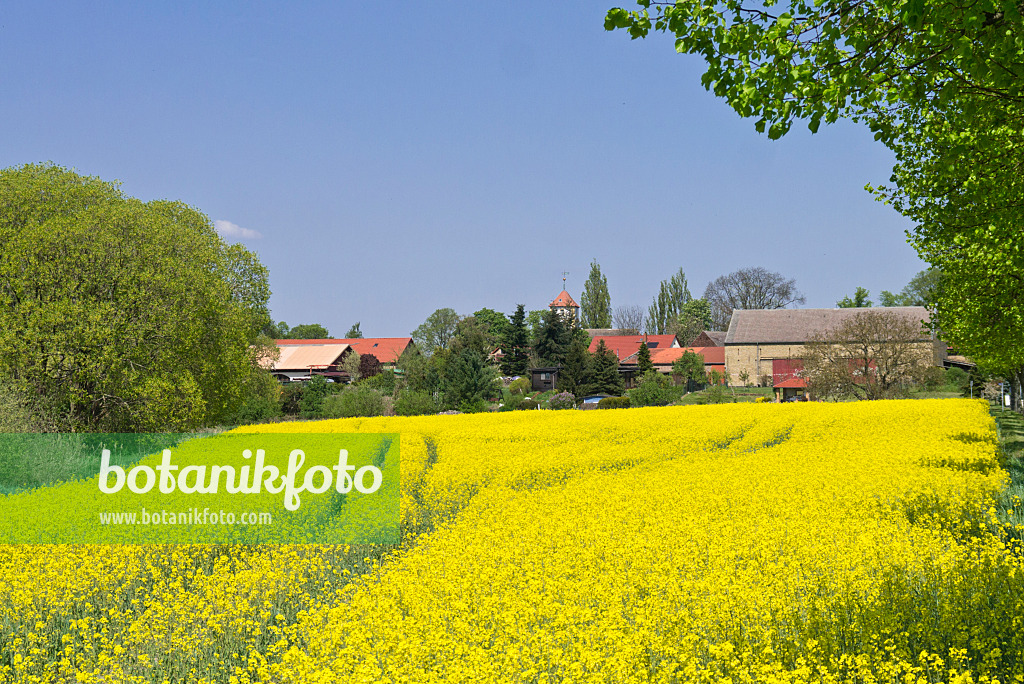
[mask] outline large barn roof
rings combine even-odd
[[[395,363],[404,351],[411,346],[413,342],[411,337],[399,337],[397,338],[354,338],[332,339],[285,339],[275,340],[276,345],[282,349],[282,356],[286,347],[295,346],[324,345],[349,345],[358,355],[372,354],[382,363],[388,364]]]
[[[818,333],[824,332],[841,324],[860,313],[868,311],[884,311],[896,313],[912,322],[929,321],[929,312],[923,306],[904,307],[809,309],[733,310],[725,345],[805,343]],[[930,334],[923,330],[920,340],[930,339]]]

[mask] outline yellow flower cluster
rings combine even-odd
[[[0,681],[306,681],[881,682],[1024,682],[1024,584],[1020,532],[999,506],[1006,484],[992,422],[982,402],[934,401],[650,408],[609,411],[538,411],[464,416],[358,419],[253,427],[245,431],[400,433],[404,544],[390,551],[340,547],[0,547]]]

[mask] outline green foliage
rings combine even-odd
[[[487,364],[482,355],[471,349],[465,349],[451,358],[445,373],[445,403],[450,406],[470,407],[499,394],[497,375],[494,368]]]
[[[280,399],[273,399],[263,396],[255,395],[247,398],[239,408],[229,417],[224,421],[230,425],[245,425],[269,422],[274,420],[282,415]]]
[[[692,299],[683,306],[683,310],[674,322],[669,325],[667,332],[676,335],[682,345],[689,346],[705,330],[711,329],[712,319],[710,306],[705,298]]]
[[[667,334],[673,326],[677,326],[685,306],[692,298],[684,272],[680,270],[668,280],[661,282],[660,290],[648,310],[646,329],[649,334]]]
[[[289,416],[298,416],[300,412],[300,405],[305,388],[304,383],[298,382],[289,382],[283,384],[281,388],[280,403],[282,414]]]
[[[323,403],[320,415],[325,418],[371,417],[384,415],[386,405],[383,395],[378,391],[370,387],[356,385],[347,387],[339,393],[326,397]]]
[[[588,392],[600,394],[620,395],[624,390],[624,382],[619,372],[619,363],[615,354],[605,345],[604,340],[600,340],[592,362],[592,383]]]
[[[0,381],[0,435],[7,433],[29,433],[42,431],[41,426],[33,414],[30,401],[26,393],[10,381]]]
[[[345,339],[363,339],[363,334],[360,328],[360,322],[356,322],[345,334]]]
[[[938,294],[941,280],[941,272],[934,268],[930,268],[917,273],[904,288],[897,295],[883,289],[880,295],[880,305],[885,307],[904,306],[928,306],[933,304]]]
[[[488,334],[493,337],[495,346],[504,346],[511,325],[508,317],[503,313],[487,308],[483,308],[473,313],[473,317],[478,323],[482,325]]]
[[[321,375],[314,375],[306,384],[299,403],[299,413],[304,418],[311,418],[320,417],[327,397],[338,392],[340,386],[329,381]]]
[[[704,383],[706,379],[704,356],[691,351],[685,351],[682,355],[673,362],[672,370],[672,374],[679,377],[693,382]]]
[[[524,305],[518,304],[506,332],[502,349],[504,355],[501,361],[501,370],[504,375],[511,377],[524,375],[528,371],[529,361],[529,333],[527,329]]]
[[[522,395],[529,391],[531,387],[530,379],[526,377],[520,377],[510,383],[508,389],[509,393],[513,395]]]
[[[289,329],[283,339],[330,339],[330,332],[323,325],[315,324],[301,324]]]
[[[654,370],[649,349],[645,342],[641,342],[637,358],[637,372],[642,376]]]
[[[580,396],[590,393],[593,383],[593,358],[589,352],[587,343],[579,338],[574,338],[570,346],[558,375],[557,383],[560,390]]]
[[[447,348],[454,336],[459,319],[458,315],[452,308],[442,308],[435,310],[411,335],[422,354],[429,356],[437,350]]]
[[[631,404],[631,399],[627,396],[620,397],[605,397],[600,400],[597,405],[597,409],[607,409],[630,408]]]
[[[950,367],[946,372],[945,384],[956,388],[961,391],[965,391],[969,388],[970,376],[967,372],[960,368],[954,367]]]
[[[549,308],[544,314],[539,332],[534,346],[534,350],[538,357],[541,366],[557,366],[563,363],[570,344],[572,332],[560,314]]]
[[[1024,161],[1024,50],[1019,35],[1021,9],[1015,2],[976,3],[875,0],[853,6],[843,0],[794,0],[773,11],[752,11],[739,1],[684,0],[664,5],[641,0],[637,11],[614,8],[606,15],[606,29],[626,29],[632,37],[643,37],[652,30],[672,33],[677,52],[703,55],[708,67],[701,82],[774,139],[786,133],[794,120],[805,119],[812,131],[843,116],[865,123],[896,158],[890,186],[870,189],[914,223],[908,237],[921,258],[943,274],[930,321],[952,346],[988,368],[1021,378],[1024,374],[1024,288],[1019,287],[1024,266],[1024,233],[1020,222],[1019,199],[1024,193],[1024,179],[1018,170]]]
[[[29,165],[0,173],[0,377],[14,377],[59,429],[88,431],[187,430],[226,419],[244,402],[251,375],[260,371],[254,343],[261,330],[269,327],[267,272],[254,255],[238,245],[226,245],[205,215],[177,201],[142,202],[125,196],[117,186],[52,165]]]
[[[535,343],[539,336],[542,328],[542,323],[544,315],[550,310],[545,309],[543,310],[532,310],[526,313],[526,323],[529,333],[529,338],[531,343]]]
[[[462,319],[458,322],[455,333],[449,347],[454,353],[458,353],[465,349],[469,349],[486,358],[500,345],[500,338],[491,332],[491,326],[473,315]]]
[[[535,410],[541,405],[537,401],[533,399],[528,398],[522,400],[518,405],[515,410]]]
[[[426,392],[411,390],[404,390],[399,394],[394,406],[395,414],[400,416],[429,415],[437,413],[440,409],[432,395]]]
[[[868,290],[862,287],[858,286],[853,297],[846,296],[840,300],[836,304],[838,308],[865,308],[872,307],[873,303],[869,298],[870,294]]]
[[[612,310],[610,296],[606,278],[601,272],[599,265],[595,259],[591,264],[590,275],[585,283],[581,299],[581,327],[586,328],[610,328],[612,324]]]
[[[665,406],[678,399],[681,393],[679,389],[673,387],[668,377],[654,370],[649,370],[642,377],[638,386],[630,390],[628,394],[631,406]]]
[[[385,369],[369,377],[365,377],[359,381],[359,385],[377,390],[386,396],[390,396],[394,394],[397,384],[397,378],[393,370]]]
[[[576,397],[570,392],[561,392],[549,398],[548,403],[549,408],[555,410],[575,409],[576,401]]]
[[[716,404],[725,403],[728,398],[726,387],[720,384],[713,384],[700,394],[704,404]]]

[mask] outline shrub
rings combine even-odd
[[[29,433],[39,431],[39,426],[32,413],[26,393],[16,388],[13,384],[0,381],[0,433]]]
[[[307,382],[299,402],[299,414],[305,418],[313,418],[322,416],[322,409],[326,398],[338,391],[338,385],[329,381],[321,375],[315,375]]]
[[[665,406],[678,398],[678,392],[674,390],[668,377],[652,369],[643,375],[640,385],[629,392],[630,406]]]
[[[370,376],[363,375],[363,379],[358,382],[360,386],[377,390],[385,395],[393,395],[396,387],[396,377],[393,370],[387,369]],[[369,357],[373,355],[366,355],[363,358]]]
[[[631,405],[631,399],[627,396],[622,397],[606,397],[601,399],[597,405],[599,409],[629,408]]]
[[[709,387],[704,393],[705,403],[712,404],[718,404],[726,402],[726,388],[722,385],[715,384]]]
[[[385,411],[385,404],[383,395],[373,388],[358,386],[350,386],[340,393],[328,397],[324,400],[321,412],[322,416],[328,418],[363,417],[382,416]]]
[[[940,387],[946,384],[947,375],[944,369],[934,366],[930,366],[922,370],[921,377],[921,383],[927,390],[936,390]]]
[[[538,408],[540,404],[535,400],[527,398],[522,400],[516,408],[516,410],[533,410]]]
[[[524,377],[520,377],[510,383],[508,389],[511,394],[519,395],[523,395],[530,390],[531,386],[529,378]]]
[[[945,381],[947,385],[955,387],[960,391],[966,391],[970,385],[970,374],[958,367],[952,367],[946,370],[946,374]]]
[[[549,408],[557,410],[571,409],[575,407],[576,398],[571,392],[562,392],[551,397],[548,402]]]
[[[382,365],[376,356],[372,354],[366,354],[359,357],[359,366],[358,371],[360,379],[367,379],[376,376],[382,372]]]
[[[281,416],[281,402],[264,396],[254,396],[245,400],[235,413],[226,419],[226,423],[234,425],[245,425],[269,422]]]
[[[430,393],[423,391],[404,390],[399,395],[394,405],[395,414],[401,416],[428,415],[438,413],[439,407]]]

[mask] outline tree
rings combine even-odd
[[[473,349],[466,348],[453,355],[446,370],[445,395],[449,404],[465,409],[476,409],[487,399],[498,392],[497,385],[497,378],[494,368],[488,364],[483,356]]]
[[[716,330],[727,330],[733,309],[777,309],[805,303],[805,297],[796,289],[795,280],[785,278],[779,273],[769,271],[762,267],[748,267],[717,278],[706,286],[704,298],[709,304],[711,312],[711,323]]]
[[[538,337],[533,348],[537,355],[539,363],[543,366],[553,367],[561,364],[565,358],[572,336],[572,331],[561,316],[551,308],[543,316]]]
[[[931,322],[956,349],[1020,379],[1024,376],[1024,235],[1019,216],[1019,199],[1024,193],[1024,179],[1018,171],[1024,161],[1024,51],[1019,42],[1020,6],[1012,1],[974,4],[943,0],[873,0],[852,5],[844,0],[790,1],[777,10],[743,5],[741,0],[688,0],[657,5],[651,18],[648,0],[639,0],[639,12],[615,8],[606,15],[606,29],[624,28],[636,39],[653,30],[674,33],[676,51],[702,54],[709,63],[702,84],[727,100],[741,116],[756,117],[755,127],[775,139],[787,132],[795,119],[806,119],[811,130],[842,117],[865,122],[896,159],[889,187],[869,188],[915,224],[908,237],[922,259],[942,272],[942,284],[932,303]]]
[[[938,294],[941,277],[941,272],[933,267],[917,273],[897,295],[883,289],[880,295],[880,305],[885,307],[906,306],[928,306],[934,302]]]
[[[452,308],[442,308],[434,311],[411,335],[422,353],[429,356],[437,350],[446,348],[454,336],[459,317]]]
[[[526,313],[526,323],[530,333],[529,338],[531,341],[535,343],[539,336],[542,326],[543,317],[547,313],[547,309],[543,310],[532,310]]]
[[[624,383],[619,371],[619,362],[615,354],[606,347],[604,339],[600,340],[592,361],[592,383],[592,392],[602,394],[621,395],[624,390]]]
[[[358,372],[360,381],[380,374],[383,369],[382,365],[378,358],[372,354],[359,355],[359,361]]]
[[[581,328],[602,329],[610,328],[612,324],[612,311],[607,279],[601,272],[599,265],[595,259],[591,264],[591,268],[589,276],[585,283],[581,299]]]
[[[706,380],[705,366],[703,356],[691,351],[686,351],[672,363],[672,375],[685,380],[703,384]]]
[[[510,327],[510,320],[505,314],[488,308],[483,308],[473,313],[472,317],[483,326],[487,333],[493,338],[495,346],[503,346]],[[493,351],[493,349],[487,351]]]
[[[677,324],[686,304],[692,299],[684,272],[680,270],[668,280],[661,282],[660,290],[648,310],[646,329],[649,334],[667,334],[670,328]]]
[[[276,323],[270,322],[263,327],[262,333],[271,339],[286,339],[289,331],[289,327],[287,323],[283,321]]]
[[[870,294],[868,290],[862,287],[858,286],[852,299],[847,295],[836,303],[838,308],[867,308],[872,307],[872,302],[869,298]]]
[[[529,360],[529,338],[525,320],[525,308],[523,304],[518,304],[507,331],[503,351],[504,355],[501,361],[501,370],[507,376],[521,376],[525,374],[528,368]]]
[[[287,330],[287,333],[283,339],[326,339],[330,338],[330,333],[325,327],[319,324],[301,324]]]
[[[683,346],[690,346],[695,339],[704,331],[710,329],[711,323],[711,313],[710,306],[704,298],[690,300],[685,304],[680,315],[673,324],[669,326],[667,332],[676,336]]]
[[[643,307],[636,305],[628,305],[618,307],[614,310],[613,319],[614,327],[627,335],[639,335],[643,328],[645,313]]]
[[[347,332],[344,339],[363,339],[363,334],[360,328],[360,322],[356,322]]]
[[[350,383],[358,382],[362,377],[361,372],[361,357],[354,349],[350,349],[349,353],[344,356],[341,363],[342,370],[348,374]]]
[[[576,336],[572,341],[557,377],[559,390],[569,392],[578,397],[584,396],[590,393],[593,382],[592,356],[589,352],[587,343]]]
[[[455,332],[450,347],[455,353],[464,348],[472,349],[486,359],[499,345],[500,341],[498,337],[491,333],[489,326],[474,315],[462,319],[457,323]]]
[[[807,378],[810,393],[822,397],[854,396],[859,399],[880,399],[898,397],[921,373],[932,361],[933,348],[922,330],[921,323],[893,311],[877,310],[866,310],[856,314],[842,323],[813,337],[805,346],[803,375]]]
[[[107,431],[186,430],[229,417],[245,400],[253,375],[263,373],[255,341],[269,325],[267,272],[255,256],[239,245],[228,245],[218,236],[208,216],[177,201],[142,202],[124,195],[117,185],[47,164],[0,170],[0,377],[9,378],[59,429]]]
[[[641,342],[638,353],[637,360],[637,372],[642,376],[648,372],[654,370],[650,352],[645,342]]]

